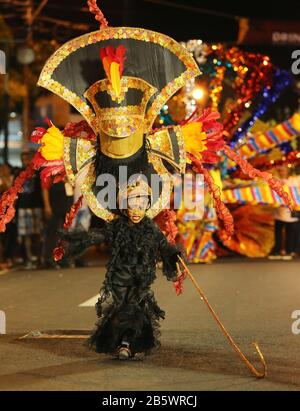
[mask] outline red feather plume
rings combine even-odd
[[[123,45],[119,45],[115,50],[112,46],[108,46],[100,49],[100,57],[102,61],[107,76],[109,79],[109,72],[108,70],[113,62],[115,62],[119,64],[120,77],[122,77],[124,69],[124,64],[126,57],[126,49]],[[107,63],[103,62],[106,57],[107,59]]]

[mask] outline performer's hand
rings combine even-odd
[[[183,293],[183,284],[185,277],[185,272],[182,268],[180,264],[177,261],[176,265],[177,269],[177,276],[173,282],[173,283],[177,296]]]

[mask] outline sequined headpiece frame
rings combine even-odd
[[[84,95],[87,90],[96,82],[106,78],[105,72],[99,65],[99,49],[111,45],[115,48],[121,44],[125,46],[127,51],[127,57],[124,72],[124,76],[139,78],[145,81],[157,90],[148,103],[146,108],[144,125],[145,133],[151,130],[154,121],[165,103],[189,80],[200,74],[199,68],[188,50],[171,38],[163,34],[144,29],[123,27],[113,28],[108,27],[98,31],[86,34],[70,41],[59,48],[47,61],[41,73],[38,84],[63,98],[76,108],[93,128],[96,114]]]

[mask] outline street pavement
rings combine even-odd
[[[248,369],[229,345],[190,280],[186,278],[183,295],[177,297],[171,283],[166,280],[158,269],[154,290],[160,306],[166,311],[166,319],[162,323],[161,348],[150,356],[127,362],[121,362],[106,356],[97,354],[85,347],[83,339],[55,339],[19,338],[33,331],[50,334],[65,335],[72,334],[86,336],[94,326],[96,315],[92,306],[105,274],[105,266],[76,269],[4,272],[0,277],[0,310],[6,314],[6,335],[0,335],[0,390],[200,390],[277,391],[281,390],[300,391],[300,336],[292,333],[292,313],[300,309],[300,279],[299,260],[288,262],[272,262],[261,260],[227,260],[208,265],[191,265],[190,269],[223,322],[247,357],[260,369],[260,363],[251,342],[257,341],[264,354],[268,367],[268,376],[261,381],[252,377]]]

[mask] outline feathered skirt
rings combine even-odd
[[[161,310],[156,301],[150,286],[144,287],[128,275],[122,273],[121,275],[113,276],[114,280],[108,286],[106,282],[100,292],[100,297],[96,305],[97,314],[99,318],[96,324],[96,328],[89,339],[88,343],[96,352],[101,353],[114,354],[124,340],[130,343],[131,353],[142,353],[149,354],[149,352],[160,345],[159,340],[159,320],[165,318],[165,312]]]

